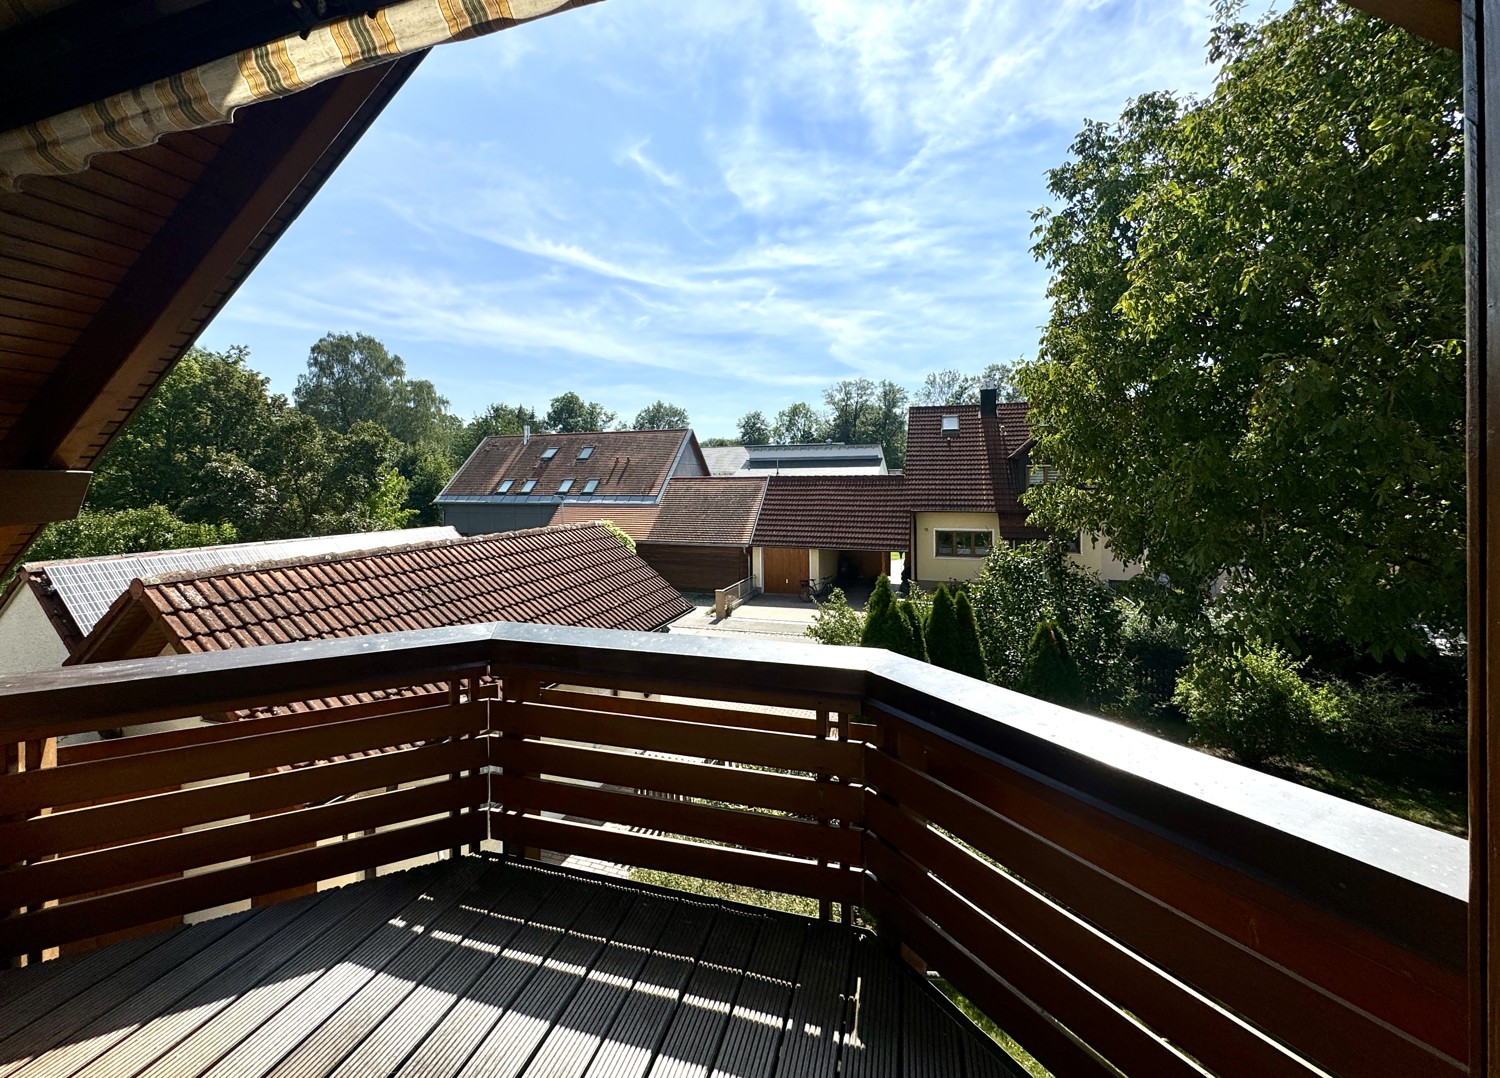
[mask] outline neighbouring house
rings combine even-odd
[[[748,447],[741,445],[726,446],[702,447],[702,451],[710,476],[726,476],[735,475],[748,458],[749,454]]]
[[[891,553],[904,550],[908,543],[909,520],[903,475],[777,475],[768,479],[764,502],[753,537],[754,574],[758,585],[766,592],[797,594],[808,581],[872,579],[890,571]]]
[[[971,580],[980,575],[986,556],[997,542],[1017,543],[1048,538],[1048,533],[1029,522],[1029,511],[1020,499],[1030,486],[1052,480],[1051,468],[1032,464],[1027,402],[999,402],[995,390],[985,389],[978,405],[914,407],[909,410],[907,455],[904,477],[911,526],[906,567],[908,578],[928,588],[942,582]],[[1101,536],[1071,536],[1071,558],[1097,572],[1106,580],[1124,580],[1136,574],[1140,568],[1123,564],[1108,551]]]
[[[650,510],[658,506],[669,479],[680,476],[696,477],[710,474],[692,430],[677,429],[496,436],[483,440],[434,501],[442,508],[445,522],[467,536],[543,526],[552,521],[560,507],[590,507],[589,519],[613,519],[632,510]]]
[[[257,564],[168,573],[132,581],[75,651],[68,665],[299,642],[500,621],[654,632],[692,609],[672,586],[600,524],[576,524],[470,537],[448,538],[378,550],[293,558]],[[330,706],[340,700],[308,703],[306,707]]]
[[[401,546],[459,537],[452,527],[430,527],[378,532],[354,533],[26,563],[0,598],[0,675],[55,669],[63,664],[134,579],[187,570],[205,572],[227,566]]]
[[[745,447],[746,455],[734,475],[880,475],[889,474],[881,444],[850,444],[830,442],[826,443],[753,445]]]

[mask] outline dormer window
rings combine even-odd
[[[510,479],[506,479],[501,482],[496,489],[495,493],[500,494],[504,494],[508,493],[513,485],[514,480]]]
[[[1039,464],[1031,466],[1028,477],[1028,485],[1033,487],[1056,481],[1058,477],[1056,471],[1052,466]]]
[[[959,417],[956,415],[943,415],[941,422],[941,428],[942,434],[946,437],[953,437],[957,435],[959,431]]]
[[[541,461],[550,461],[557,454],[559,447],[551,446],[546,449],[541,456]]]
[[[595,478],[589,478],[580,492],[586,495],[595,493],[601,480]]]
[[[580,451],[577,457],[578,462],[590,459],[594,451],[594,446],[585,446]]]
[[[534,479],[527,479],[520,489],[519,493],[524,494],[529,494],[534,490],[537,481]]]
[[[574,478],[565,478],[559,482],[557,489],[557,493],[562,494],[569,492],[573,486]]]

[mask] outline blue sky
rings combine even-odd
[[[405,359],[410,376],[430,378],[464,417],[500,400],[544,409],[549,398],[571,389],[629,418],[657,397],[685,406],[700,436],[730,435],[740,414],[819,399],[822,388],[843,377],[888,378],[914,388],[928,370],[971,369],[1032,354],[1045,316],[1045,272],[1029,255],[1032,210],[1047,203],[1044,170],[1061,162],[1085,118],[1114,119],[1129,96],[1152,89],[1206,92],[1214,74],[1203,62],[1212,9],[1207,0],[931,0],[609,0],[487,37],[436,49],[199,341],[206,348],[248,344],[253,364],[289,395],[312,343],[329,330],[372,333]]]

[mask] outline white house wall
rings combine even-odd
[[[0,611],[0,676],[54,670],[60,667],[68,657],[68,651],[31,588],[24,586],[18,588]]]

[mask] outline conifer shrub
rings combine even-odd
[[[958,588],[955,603],[955,615],[958,628],[958,645],[955,665],[951,669],[983,681],[987,676],[987,667],[976,616],[966,591]]]
[[[863,647],[882,648],[901,654],[907,654],[911,646],[910,630],[899,610],[888,576],[882,574],[877,580],[867,605],[860,643]]]
[[[1079,707],[1085,702],[1086,692],[1078,667],[1071,654],[1066,635],[1055,621],[1044,619],[1036,625],[1026,652],[1026,658],[1019,688],[1021,692],[1064,706]]]
[[[919,608],[911,600],[901,600],[898,604],[898,611],[906,629],[903,648],[899,652],[920,661],[928,661],[923,618]]]
[[[940,584],[934,593],[929,618],[926,637],[928,660],[935,665],[961,672],[958,665],[960,648],[957,610],[952,596],[946,584]]]

